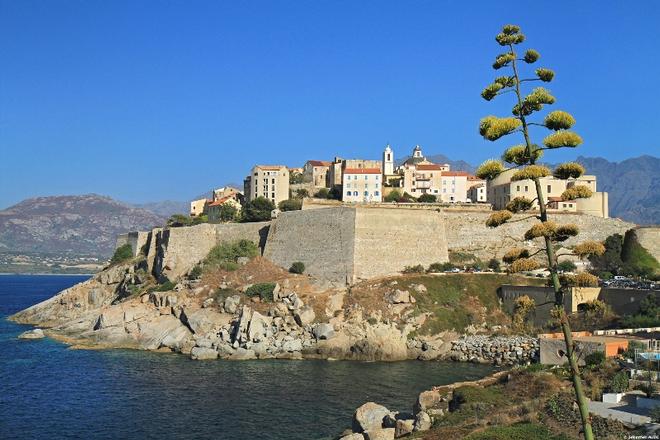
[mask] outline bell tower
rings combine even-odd
[[[388,143],[384,149],[383,156],[383,174],[387,176],[394,174],[394,168],[393,151],[390,145]]]

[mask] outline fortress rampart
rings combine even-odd
[[[524,215],[514,216],[515,221],[496,228],[487,228],[484,223],[490,214],[488,210],[463,210],[458,208],[433,208],[381,204],[377,206],[349,205],[327,205],[321,209],[307,209],[282,213],[272,222],[250,223],[204,224],[188,227],[156,229],[147,233],[131,233],[118,237],[118,245],[130,243],[136,255],[141,249],[145,250],[149,269],[159,278],[175,279],[187,273],[206,256],[212,247],[221,242],[247,239],[259,244],[264,257],[286,269],[295,261],[304,262],[308,274],[324,279],[342,283],[399,273],[405,266],[424,265],[448,261],[448,251],[458,251],[472,254],[481,259],[500,258],[511,247],[524,246],[533,250],[541,247],[541,242],[526,242],[523,238],[524,232],[533,224],[533,219],[522,220]],[[574,223],[580,228],[580,235],[565,242],[566,247],[584,240],[602,240],[614,233],[623,234],[636,225],[624,221],[577,214],[552,214],[550,218],[560,223]],[[654,243],[658,233],[658,228],[641,228],[641,240]]]

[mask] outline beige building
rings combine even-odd
[[[479,178],[473,175],[468,175],[467,182],[468,189],[467,192],[467,198],[469,202],[474,203],[485,203],[487,200],[487,181]]]
[[[190,202],[190,216],[193,217],[204,214],[208,203],[212,202],[212,200],[205,198],[194,200]]]
[[[348,159],[343,159],[339,157],[335,157],[333,161],[330,163],[327,176],[327,187],[331,188],[338,185],[343,185],[343,174],[345,169],[373,169],[377,168],[382,171],[382,162],[378,160]]]
[[[332,163],[327,161],[309,160],[304,164],[303,171],[303,182],[312,183],[314,187],[318,188],[329,187],[328,177],[328,173]]]
[[[347,168],[343,169],[342,199],[344,202],[355,203],[382,202],[382,172],[380,167],[376,168]]]
[[[287,166],[277,165],[257,165],[253,167],[250,175],[245,178],[244,185],[245,198],[247,202],[259,197],[267,198],[277,205],[281,201],[289,199],[289,172]]]
[[[585,175],[575,179],[564,180],[549,176],[540,179],[542,196],[549,205],[549,209],[559,211],[582,213],[607,218],[608,214],[608,193],[597,192],[596,175]],[[517,197],[525,197],[530,200],[536,200],[536,189],[533,180],[526,180],[511,182],[511,176],[517,171],[513,169],[504,172],[487,184],[487,201],[493,204],[493,209],[499,210],[504,209],[509,201]],[[564,202],[560,201],[563,191],[575,185],[586,185],[595,193],[590,198]],[[538,203],[534,201],[534,207],[538,209]]]
[[[467,200],[468,177],[469,173],[462,171],[443,171],[441,174],[441,189],[438,200],[447,203],[457,203],[455,202],[465,203]]]
[[[441,176],[443,172],[443,166],[428,163],[409,166],[404,166],[400,168],[400,173],[403,177],[402,182],[402,190],[415,197],[419,197],[423,194],[431,194],[439,197],[442,184],[442,180]]]

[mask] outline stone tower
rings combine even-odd
[[[388,143],[384,150],[383,155],[383,174],[387,176],[394,174],[394,166],[393,151],[390,145]]]

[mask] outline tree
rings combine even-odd
[[[266,221],[271,219],[271,212],[276,208],[273,202],[263,197],[257,197],[246,204],[246,205],[243,211],[243,220],[246,222],[251,222]]]
[[[423,203],[436,203],[437,201],[437,199],[435,195],[429,194],[423,194],[418,198],[418,202]]]
[[[623,242],[623,236],[619,234],[614,234],[607,237],[604,242],[605,252],[601,255],[594,255],[588,258],[594,270],[598,272],[609,272],[613,274],[619,274],[620,271],[623,264],[621,257]]]
[[[559,263],[558,263],[557,267],[558,271],[563,272],[574,272],[577,268],[575,264],[572,261],[566,260]]]
[[[218,219],[222,222],[229,222],[234,221],[237,219],[239,211],[234,205],[227,203],[223,203],[218,209]]]
[[[278,205],[278,209],[282,211],[288,211],[301,210],[302,208],[302,200],[300,199],[288,199],[281,201]]]
[[[504,151],[501,160],[488,160],[479,167],[476,173],[478,177],[490,180],[505,172],[510,173],[511,181],[531,180],[536,190],[536,199],[517,198],[511,201],[504,210],[494,212],[485,223],[490,227],[497,227],[513,219],[514,214],[531,210],[536,202],[539,213],[515,220],[532,219],[537,220],[524,236],[526,240],[541,239],[554,293],[554,306],[553,315],[557,317],[561,325],[575,393],[583,426],[584,437],[589,440],[593,438],[588,406],[582,386],[569,321],[564,310],[564,290],[558,274],[557,248],[559,243],[579,233],[577,226],[568,224],[562,225],[549,220],[546,203],[541,185],[541,179],[552,175],[558,179],[578,178],[584,171],[584,167],[574,162],[561,164],[552,171],[548,167],[536,164],[545,150],[576,147],[583,142],[579,135],[569,130],[575,123],[573,116],[563,111],[553,111],[547,114],[542,122],[532,122],[531,116],[543,110],[544,106],[554,104],[555,98],[544,87],[537,87],[524,97],[522,86],[536,81],[549,82],[554,78],[554,72],[546,68],[536,68],[534,78],[521,78],[523,63],[534,64],[541,56],[536,50],[529,49],[521,56],[515,48],[526,39],[517,25],[505,25],[495,39],[506,51],[497,56],[492,67],[496,70],[507,68],[508,74],[497,78],[481,92],[481,96],[487,101],[508,93],[515,98],[511,117],[487,116],[480,121],[479,132],[487,140],[494,141],[511,134],[522,134],[523,144],[513,146]],[[517,256],[510,254],[512,272],[535,269],[541,266],[531,255],[525,256],[521,253]],[[594,255],[602,255],[606,249],[601,243],[587,242],[574,247],[572,254],[582,258]],[[562,200],[572,200],[591,196],[591,191],[587,186],[573,185],[562,194]],[[532,142],[530,132],[532,127],[542,127],[552,131],[543,141],[543,147]],[[505,169],[504,161],[511,167]]]
[[[384,201],[389,203],[396,202],[402,197],[402,196],[401,192],[397,190],[393,190],[388,194],[384,197]]]
[[[316,192],[314,196],[315,198],[328,199],[330,196],[330,190],[327,188],[321,188]]]
[[[177,227],[188,226],[192,224],[192,218],[186,215],[182,214],[174,214],[168,219],[167,224],[167,226],[172,227]]]
[[[309,196],[309,192],[307,189],[303,188],[300,188],[296,190],[295,198],[304,198]]]
[[[293,263],[289,269],[289,272],[297,274],[303,274],[305,270],[305,266],[303,262],[298,261]]]
[[[495,272],[500,272],[501,268],[501,266],[500,261],[495,258],[491,258],[488,263],[488,268],[494,271]]]
[[[131,245],[127,243],[117,248],[116,249],[110,261],[110,264],[117,264],[128,260],[133,258],[133,253]]]
[[[299,184],[303,183],[303,174],[298,172],[291,172],[289,176],[289,183],[292,184]]]

